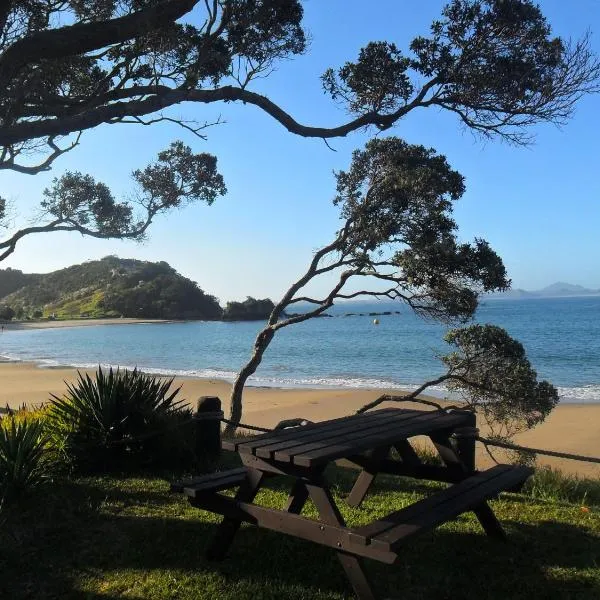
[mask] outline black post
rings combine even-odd
[[[197,411],[194,416],[196,424],[196,437],[195,439],[197,460],[202,463],[207,459],[207,463],[211,464],[219,458],[221,449],[221,420],[224,416],[221,406],[221,402],[218,397],[208,396],[198,398]]]
[[[452,410],[451,412],[461,412],[468,416],[468,423],[462,427],[456,429],[452,436],[452,442],[459,457],[470,474],[476,470],[476,461],[475,457],[476,443],[475,439],[480,430],[476,427],[476,415],[474,412],[465,410],[463,411]]]

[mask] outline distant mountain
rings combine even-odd
[[[165,262],[150,262],[109,256],[100,260],[90,261],[46,274],[29,275],[10,269],[0,270],[0,305],[11,306],[17,318],[31,318],[52,317],[60,319],[75,318],[132,317],[174,319],[220,319],[223,311],[216,298],[207,294],[194,282],[184,277]]]
[[[568,295],[572,296],[579,295],[591,295],[600,294],[600,290],[592,290],[579,285],[576,285],[563,282],[558,282],[545,287],[539,291],[540,294],[548,296],[561,296]]]
[[[539,290],[529,291],[518,288],[502,293],[489,294],[484,297],[493,299],[496,298],[500,299],[509,298],[517,299],[520,298],[541,298],[600,295],[600,290],[594,290],[578,285],[561,282],[556,282]]]

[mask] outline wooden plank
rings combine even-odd
[[[249,468],[257,469],[262,471],[267,475],[284,475],[309,479],[317,472],[323,469],[327,465],[320,465],[318,469],[313,467],[309,468],[296,466],[290,463],[276,463],[268,462],[264,459],[250,454],[239,454],[240,458],[243,464]]]
[[[436,418],[437,412],[415,411],[393,414],[382,419],[365,424],[359,427],[355,427],[350,430],[343,430],[332,434],[326,438],[313,441],[309,440],[305,443],[274,452],[273,459],[280,461],[291,461],[297,456],[316,450],[320,450],[341,443],[354,442],[363,437],[376,435],[383,431],[398,430],[403,423],[429,421]],[[368,449],[383,445],[376,442],[364,448]]]
[[[171,483],[170,492],[184,493],[184,488],[209,489],[225,489],[234,486],[217,487],[223,482],[229,483],[237,480],[242,481],[245,479],[247,471],[246,467],[232,469],[225,471],[217,472],[189,479]],[[213,488],[212,485],[217,486]]]
[[[357,543],[366,538],[368,544],[371,538],[378,537],[404,521],[408,521],[417,515],[423,512],[435,510],[437,506],[478,486],[484,481],[498,477],[512,468],[508,465],[498,465],[476,476],[472,476],[458,484],[451,486],[433,494],[424,499],[392,513],[381,519],[369,524],[355,529],[358,536]]]
[[[446,521],[481,504],[517,482],[525,479],[531,474],[532,470],[525,467],[509,467],[503,471],[497,467],[468,479],[453,487],[465,486],[472,479],[479,479],[479,485],[465,489],[462,493],[454,495],[435,507],[435,510],[420,511],[408,520],[372,538],[370,545],[383,551],[394,551],[405,538],[429,530]],[[497,469],[496,473],[488,473]]]
[[[314,448],[297,449],[291,458],[295,464],[309,467],[324,461],[326,462],[354,454],[373,447],[395,442],[402,439],[431,432],[440,429],[450,428],[462,422],[463,417],[441,413],[422,413],[427,416],[420,418],[412,419],[404,425],[393,424],[382,426],[372,433],[356,438],[339,439],[330,444],[324,445],[318,445]],[[274,457],[279,460],[277,453]]]
[[[365,431],[379,427],[384,423],[393,422],[399,422],[407,419],[416,417],[423,414],[423,411],[419,411],[401,412],[397,410],[393,412],[379,413],[371,415],[367,419],[365,415],[360,415],[339,424],[334,428],[324,428],[317,431],[310,432],[304,436],[300,436],[277,443],[267,445],[256,448],[255,455],[265,458],[274,458],[275,454],[286,451],[293,452],[294,447],[322,442],[327,442],[332,439],[345,435],[350,435],[355,436]]]
[[[276,430],[255,436],[253,438],[243,441],[238,444],[238,449],[240,452],[247,453],[257,447],[278,441],[303,435],[315,429],[334,427],[338,424],[358,416],[365,416],[402,410],[395,408],[388,408],[374,411],[360,415],[348,415],[325,421],[320,422],[310,423],[300,428],[295,428]]]
[[[236,521],[244,521],[259,527],[279,532],[353,554],[370,558],[388,564],[393,564],[397,557],[396,554],[378,551],[365,544],[357,545],[351,542],[349,538],[350,530],[337,524],[330,524],[283,511],[259,506],[246,501],[237,501],[230,497],[210,493],[199,496],[195,501],[195,506],[224,516],[228,519]]]
[[[193,498],[199,493],[206,492],[215,492],[233,488],[242,485],[246,480],[247,473],[232,475],[219,479],[219,480],[203,482],[185,486],[183,489],[183,493],[187,496]]]
[[[349,415],[326,421],[309,424],[301,428],[297,428],[278,430],[256,436],[249,440],[242,441],[236,445],[236,450],[243,454],[253,453],[256,448],[280,442],[291,439],[300,439],[316,430],[321,431],[329,431],[348,421],[352,422],[354,419],[365,420],[372,418],[376,415],[393,413],[412,409],[387,408],[366,413],[359,415]]]

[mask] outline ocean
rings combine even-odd
[[[447,327],[415,317],[406,307],[382,302],[339,304],[328,311],[336,317],[313,319],[289,327],[277,333],[250,385],[281,387],[339,387],[400,388],[411,389],[444,372],[438,357],[450,350],[442,339]],[[92,368],[100,364],[132,368],[136,366],[148,372],[171,375],[231,379],[249,357],[255,336],[262,322],[178,322],[159,324],[115,325],[29,330],[5,330],[0,336],[0,354],[5,360],[34,361],[45,367],[64,365]],[[600,402],[600,297],[483,300],[475,321],[500,325],[523,344],[539,377],[548,380],[558,387],[563,402]],[[401,313],[374,317],[368,312],[397,311]],[[445,390],[433,388],[434,395],[443,395]]]

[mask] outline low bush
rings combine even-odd
[[[0,509],[4,506],[42,483],[48,474],[45,453],[46,439],[43,420],[38,414],[22,410],[15,413],[9,413],[0,419]]]
[[[552,502],[578,504],[582,506],[600,506],[600,479],[591,479],[568,474],[550,467],[539,467],[531,478],[524,485],[522,492],[537,500]]]
[[[139,371],[110,369],[107,373],[99,367],[94,378],[78,372],[78,380],[73,384],[67,384],[67,393],[61,398],[53,395],[48,414],[48,422],[53,445],[66,465],[74,472],[111,472],[150,467],[167,466],[174,461],[191,460],[192,445],[190,441],[191,430],[184,424],[191,419],[191,411],[183,406],[183,401],[175,400],[181,388],[172,389],[173,379],[163,380]]]

